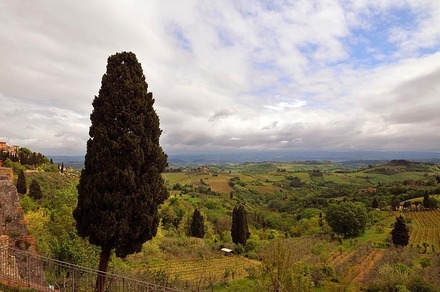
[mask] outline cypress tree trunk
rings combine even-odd
[[[106,273],[107,273],[108,265],[110,257],[111,249],[106,247],[102,247],[100,256],[99,265],[99,270],[96,282],[96,287],[95,291],[98,292],[103,292],[105,287]]]

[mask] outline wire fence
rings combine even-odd
[[[86,292],[95,290],[96,281],[99,271],[36,255],[23,251],[0,245],[0,282],[9,285],[32,289],[39,291],[82,291]],[[142,291],[155,292],[172,292],[183,291],[178,289],[158,285],[108,273],[105,273],[105,292],[138,292]]]

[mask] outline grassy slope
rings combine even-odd
[[[402,181],[408,179],[416,180],[425,178],[425,172],[405,172],[403,168],[396,168],[396,173],[388,174],[373,173],[371,169],[357,172],[339,173],[331,172],[342,168],[331,163],[314,164],[294,163],[275,164],[265,163],[263,164],[249,164],[227,167],[224,172],[210,173],[167,173],[163,175],[168,186],[172,187],[175,183],[201,185],[201,181],[210,186],[213,191],[227,194],[233,190],[228,183],[231,178],[237,176],[246,184],[246,188],[252,189],[264,194],[269,194],[280,189],[272,184],[284,180],[288,176],[297,176],[304,182],[313,183],[308,171],[318,169],[324,172],[323,182],[331,181],[338,184],[347,185],[363,185],[373,183]],[[236,272],[236,278],[246,276],[243,270],[258,264],[252,261],[238,257],[231,258],[219,257],[216,251],[207,252],[202,260],[199,255],[187,255],[179,257],[169,258],[161,249],[160,244],[161,240],[160,236],[152,243],[146,243],[142,253],[131,256],[126,260],[114,260],[113,265],[115,269],[125,268],[129,270],[141,270],[147,268],[154,270],[166,269],[173,275],[180,275],[181,279],[194,280],[194,275],[216,275],[217,279],[229,274],[234,267],[240,267],[241,272]],[[360,243],[372,242],[376,243],[385,242],[392,228],[396,213],[382,212],[379,222],[367,230],[364,235],[356,239]],[[56,189],[63,184],[59,183],[60,176],[50,176],[42,178],[42,174],[29,174],[28,184],[31,178],[41,179],[47,179],[43,192],[48,192],[50,188]],[[429,227],[438,230],[433,232],[428,231],[421,240],[412,238],[412,243],[417,244],[426,241],[431,244],[439,244],[430,240],[440,229],[440,219],[437,225],[433,224]],[[422,213],[413,216],[412,235],[426,227],[421,222],[425,219],[419,219]],[[202,204],[205,199],[185,195],[180,198],[189,202],[194,206]],[[204,247],[188,246],[181,249],[205,250]],[[383,232],[379,232],[375,227],[381,223],[384,227]],[[179,191],[171,191],[171,197],[177,195]],[[239,283],[249,284],[246,279]],[[279,169],[286,169],[286,172],[280,172]]]

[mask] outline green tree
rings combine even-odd
[[[379,207],[379,203],[376,197],[374,197],[372,201],[372,208],[377,209]]]
[[[346,237],[351,237],[360,235],[364,233],[367,220],[367,215],[365,207],[362,203],[343,202],[339,204],[330,205],[326,213],[326,219],[329,225],[333,231]]]
[[[203,217],[198,209],[195,209],[193,214],[192,221],[190,229],[190,235],[194,237],[203,238],[205,234],[204,227],[204,217]]]
[[[20,170],[18,175],[17,186],[16,185],[18,194],[26,194],[27,190],[25,175],[23,171],[24,170]]]
[[[179,218],[178,215],[173,207],[169,205],[165,206],[163,206],[160,211],[160,215],[163,228],[166,229],[170,229],[172,228],[177,229],[182,218]]]
[[[148,87],[141,66],[133,52],[121,52],[109,57],[106,72],[103,76],[99,95],[94,98],[91,116],[90,138],[87,143],[87,150],[78,188],[78,204],[73,213],[78,234],[101,248],[99,270],[103,272],[107,271],[111,250],[115,249],[116,256],[123,258],[130,254],[141,250],[142,244],[156,235],[159,222],[158,207],[169,197],[161,174],[167,165],[167,157],[159,144],[160,133],[159,119],[153,107],[154,101],[152,93],[147,91]],[[105,274],[99,273],[97,280],[97,291],[103,291]]]
[[[396,222],[394,223],[394,227],[392,231],[391,232],[393,244],[397,246],[404,246],[408,245],[409,241],[409,229],[405,223],[404,224],[404,219],[401,215],[398,217],[396,217]]]
[[[29,189],[29,197],[33,198],[35,200],[39,200],[43,197],[40,185],[37,180],[33,179],[31,182]]]
[[[396,211],[397,210],[399,209],[400,205],[400,200],[397,196],[393,196],[391,200],[391,204],[392,210]]]
[[[238,205],[240,206],[235,206],[233,211],[232,218],[231,236],[234,243],[237,244],[245,245],[248,238],[249,238],[250,234],[248,227],[246,210],[245,209],[243,205]]]
[[[15,173],[20,171],[25,170],[25,167],[20,164],[19,162],[15,162],[13,161],[9,158],[8,158],[3,162],[3,166],[5,167],[12,168]]]
[[[427,191],[426,190],[423,198],[423,207],[426,208],[431,208],[431,206],[430,197]]]

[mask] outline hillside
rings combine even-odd
[[[163,174],[170,196],[160,211],[161,225],[155,238],[144,244],[142,252],[120,259],[113,256],[110,266],[112,272],[165,285],[177,286],[189,291],[197,290],[236,291],[241,289],[270,291],[273,278],[281,277],[286,280],[292,276],[301,278],[301,283],[291,289],[306,291],[314,288],[339,290],[346,286],[355,291],[363,287],[382,287],[391,280],[385,273],[391,273],[403,265],[406,270],[403,282],[409,287],[414,284],[414,275],[420,275],[420,281],[440,286],[439,280],[434,277],[436,269],[440,268],[438,233],[440,229],[440,210],[413,211],[409,210],[392,211],[394,200],[400,205],[409,200],[412,206],[422,202],[424,194],[429,194],[433,200],[440,192],[438,179],[440,168],[437,164],[394,161],[360,167],[326,161],[320,162],[303,161],[293,163],[273,162],[174,168]],[[27,183],[33,178],[40,182],[43,192],[43,199],[35,202],[26,195],[20,199],[30,231],[36,237],[39,252],[43,255],[89,267],[96,267],[98,250],[76,235],[72,211],[76,204],[78,175],[72,170],[63,174],[56,172],[26,172]],[[365,231],[361,236],[344,238],[333,232],[326,219],[327,207],[343,202],[358,202],[366,206],[368,213]],[[232,210],[237,203],[246,206],[250,235],[245,246],[234,245],[230,235]],[[403,214],[410,229],[410,244],[400,252],[390,243],[390,232],[398,214]],[[201,239],[188,236],[194,208],[200,210],[205,220],[205,237]],[[223,246],[235,251],[235,256],[225,256],[219,250]],[[382,211],[371,208],[373,199],[377,199]]]

